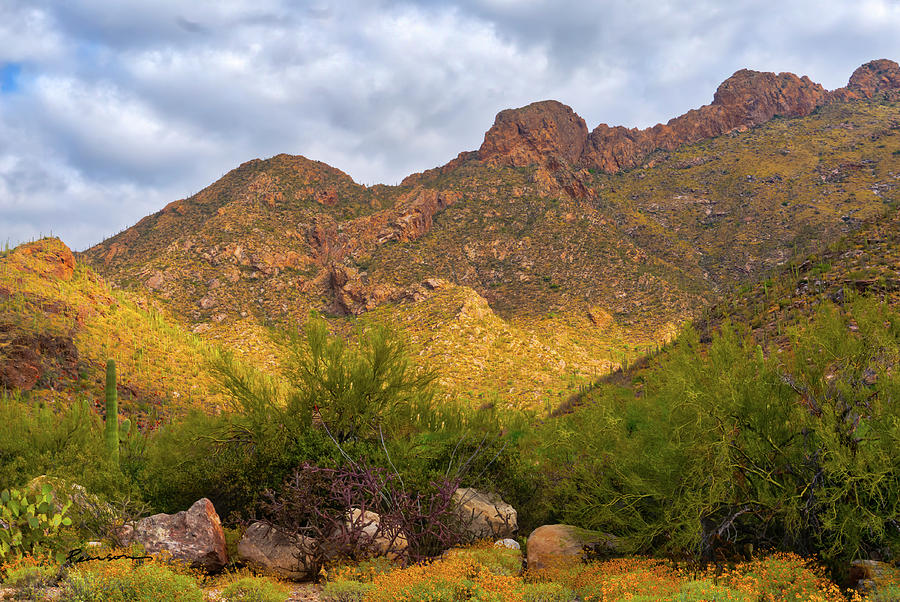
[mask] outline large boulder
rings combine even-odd
[[[468,535],[474,539],[490,538],[495,539],[503,539],[512,537],[517,530],[517,511],[509,504],[503,501],[500,497],[478,491],[472,488],[459,488],[452,497],[458,506],[458,511],[466,527]]]
[[[255,522],[248,527],[238,544],[237,550],[240,560],[255,569],[279,577],[294,580],[302,580],[314,577],[313,564],[301,550],[311,541],[302,536],[290,536],[262,522]]]
[[[874,599],[880,599],[877,594],[880,586],[884,583],[890,583],[900,578],[900,570],[885,562],[865,559],[851,561],[849,573],[850,586],[866,596],[870,596]]]
[[[182,511],[172,515],[160,513],[137,521],[128,539],[141,544],[148,553],[168,552],[172,557],[189,563],[192,568],[199,568],[211,573],[219,571],[227,564],[228,560],[224,531],[219,517],[212,503],[205,497],[196,502],[186,511]]]
[[[569,525],[557,524],[541,526],[535,529],[528,538],[526,544],[528,570],[536,570],[579,562],[586,559],[612,556],[621,553],[617,540],[614,536]]]

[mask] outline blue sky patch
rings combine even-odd
[[[0,94],[4,94],[16,92],[20,88],[19,79],[21,72],[21,64],[17,63],[5,63],[0,66]]]

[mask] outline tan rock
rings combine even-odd
[[[888,563],[874,560],[861,559],[850,562],[849,581],[851,586],[862,593],[870,595],[874,595],[874,599],[879,599],[876,594],[880,585],[885,582],[891,582],[900,577],[900,571]]]
[[[156,290],[162,287],[165,281],[165,278],[162,272],[156,271],[146,282],[146,286],[151,290]]]
[[[611,556],[619,553],[618,543],[615,537],[604,533],[591,531],[568,525],[557,524],[538,527],[529,535],[526,546],[528,570],[540,570],[545,568],[579,562],[586,558]]]
[[[502,539],[511,537],[518,530],[517,519],[517,511],[509,504],[505,502],[498,496],[481,492],[471,488],[460,488],[454,493],[453,498],[458,505],[458,511],[465,524],[468,535],[474,539],[481,539],[485,538]]]
[[[363,512],[358,508],[351,508],[346,525],[348,529],[355,528],[361,529],[372,542],[375,553],[379,555],[386,555],[391,558],[396,558],[405,552],[408,546],[406,538],[400,533],[389,533],[382,528],[380,515],[374,512],[368,511]]]

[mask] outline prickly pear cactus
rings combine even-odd
[[[72,503],[67,501],[57,512],[54,503],[54,495],[50,484],[45,484],[40,491],[30,495],[15,489],[6,489],[0,495],[0,562],[27,554],[31,554],[40,549],[55,550],[59,544],[57,537],[60,528],[72,525],[71,519],[65,515]]]

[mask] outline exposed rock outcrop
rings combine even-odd
[[[428,233],[431,229],[434,215],[452,205],[460,199],[459,193],[448,191],[441,192],[431,189],[417,189],[398,203],[397,214],[381,231],[376,239],[377,245],[393,240],[401,242],[407,242],[415,240]]]
[[[397,298],[399,294],[395,288],[383,285],[369,285],[366,275],[353,268],[337,264],[333,264],[330,269],[329,276],[329,286],[334,297],[333,310],[337,313],[348,315],[359,315],[366,311],[373,309],[381,303]]]
[[[759,125],[777,116],[798,117],[808,115],[824,103],[871,97],[880,92],[900,90],[900,69],[894,61],[883,59],[864,64],[854,72],[847,87],[830,93],[806,76],[799,77],[791,73],[760,72],[746,69],[739,70],[721,84],[716,91],[712,103],[686,113],[669,121],[643,130],[601,124],[588,134],[583,120],[569,107],[555,101],[543,101],[520,108],[501,111],[478,152],[479,159],[489,164],[510,166],[549,165],[555,171],[561,166],[583,166],[611,172],[640,165],[648,154],[657,149],[673,149],[683,144]]]
[[[57,278],[68,282],[73,277],[75,266],[75,259],[71,250],[57,238],[45,238],[32,243],[22,245],[16,248],[11,257],[11,262],[14,266],[45,278]]]
[[[857,68],[851,76],[847,86],[836,90],[831,93],[832,98],[837,101],[842,101],[873,98],[876,94],[887,92],[900,92],[900,65],[893,61],[885,59],[878,59],[867,63]]]
[[[79,358],[78,351],[71,336],[61,336],[39,333],[18,336],[11,341],[0,358],[0,388],[15,389],[25,391],[32,390],[48,372],[73,379],[76,375]],[[6,327],[0,323],[0,335]]]
[[[824,88],[805,77],[801,78],[789,73],[773,74],[744,69],[737,72],[722,83],[717,90],[712,103],[670,120],[666,125],[660,124],[644,130],[600,125],[590,133],[588,150],[581,159],[581,163],[610,172],[640,164],[646,155],[658,148],[673,149],[683,144],[758,125],[778,115],[795,117],[810,114],[827,97]]]
[[[221,570],[228,563],[228,557],[224,533],[220,519],[211,502],[206,498],[201,498],[186,511],[182,511],[172,515],[161,513],[142,519],[135,524],[131,535],[124,539],[140,542],[148,553],[168,552],[175,558],[185,561],[193,568],[199,568],[211,573]]]
[[[577,162],[584,152],[588,134],[585,121],[569,107],[555,100],[548,100],[530,104],[522,108],[502,110],[496,117],[494,125],[487,132],[479,152],[479,158],[487,163],[517,166],[543,163],[548,157],[570,164]]]

